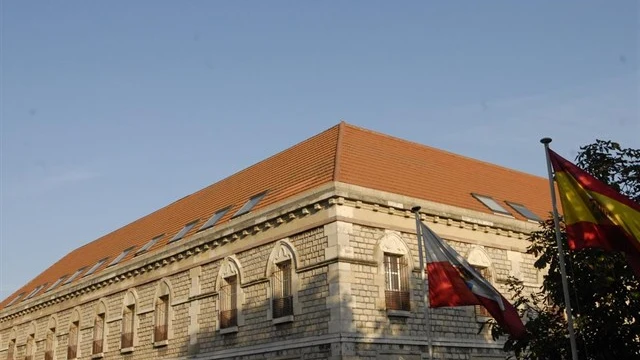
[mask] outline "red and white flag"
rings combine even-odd
[[[422,239],[425,244],[430,307],[449,307],[473,305],[483,305],[496,321],[502,327],[514,338],[520,338],[527,332],[515,308],[485,279],[462,257],[442,239],[428,227],[420,221]]]

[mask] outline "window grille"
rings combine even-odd
[[[220,328],[227,328],[237,326],[237,277],[233,276],[225,279],[223,284],[220,289]]]
[[[384,258],[386,287],[385,290],[385,301],[387,309],[394,310],[401,310],[410,311],[410,295],[408,283],[408,266],[406,257],[397,255],[385,254]]]
[[[134,318],[135,310],[135,305],[130,305],[125,308],[123,315],[122,325],[121,344],[122,349],[133,347]]]
[[[55,329],[50,329],[47,334],[46,338],[45,347],[45,360],[53,360],[54,341],[55,333]]]
[[[75,359],[77,358],[77,354],[78,334],[79,322],[74,322],[71,326],[69,332],[67,352],[67,359]]]
[[[158,298],[155,309],[155,322],[154,337],[154,341],[163,341],[168,339],[168,326],[169,298],[167,294]]]
[[[474,269],[485,279],[490,283],[492,283],[492,278],[490,270],[488,267],[473,266]],[[476,317],[491,317],[491,315],[484,306],[480,305],[476,305],[475,308],[475,313]]]
[[[292,272],[291,261],[287,261],[277,265],[276,270],[273,275],[272,318],[276,318],[293,315],[292,277]]]
[[[98,354],[103,352],[104,337],[104,333],[105,315],[104,313],[96,315],[94,326],[93,339],[92,354]]]

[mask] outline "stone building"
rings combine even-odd
[[[0,303],[0,359],[150,359],[154,358],[245,359],[426,359],[429,336],[425,326],[425,311],[430,311],[431,339],[436,359],[504,359],[501,341],[493,341],[485,331],[477,333],[486,313],[481,307],[426,309],[423,300],[414,217],[409,208],[421,205],[423,221],[461,253],[501,290],[510,274],[534,288],[541,282],[530,255],[525,254],[527,234],[538,227],[537,220],[549,212],[548,180],[342,123],[73,251]]]

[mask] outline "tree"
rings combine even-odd
[[[580,359],[640,359],[640,283],[629,268],[622,254],[607,252],[597,249],[588,249],[569,252],[563,223],[561,223],[562,237],[578,351]],[[521,315],[526,319],[527,337],[520,340],[508,339],[503,349],[513,351],[517,359],[571,359],[564,301],[553,219],[551,217],[541,223],[541,230],[532,233],[529,238],[531,242],[527,252],[537,257],[534,267],[548,270],[540,290],[531,294],[526,293],[523,283],[511,277],[508,282],[516,306],[521,310]],[[594,143],[581,147],[576,160],[576,164],[613,188],[634,201],[640,202],[640,149],[624,149],[616,142],[598,140]],[[505,334],[501,328],[491,321],[491,330],[494,338]]]

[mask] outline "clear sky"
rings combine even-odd
[[[639,1],[227,1],[1,1],[1,131],[0,298],[7,296],[71,250],[330,127],[343,120],[356,125],[538,175],[547,175],[540,137],[553,136],[553,149],[573,160],[578,148],[599,138],[615,140],[627,147],[640,148],[639,72],[640,10]]]

